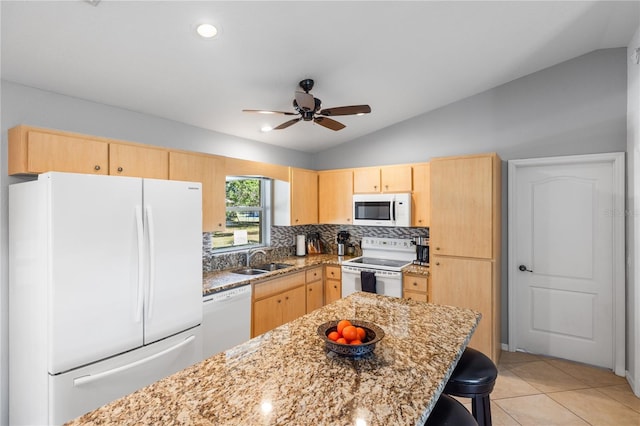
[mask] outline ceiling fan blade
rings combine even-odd
[[[299,108],[308,111],[313,111],[315,108],[315,100],[313,95],[304,92],[296,91],[295,94],[295,99]]]
[[[325,116],[330,116],[351,115],[371,113],[371,109],[369,105],[354,105],[352,106],[348,106],[329,108],[321,110],[318,114]]]
[[[302,117],[298,117],[300,118],[293,119],[281,124],[273,129],[274,130],[279,130],[284,129],[296,123],[302,119]]]
[[[291,115],[297,115],[297,113],[293,112],[274,111],[266,110],[245,109],[241,110],[244,112],[256,113],[267,114],[272,114]]]
[[[329,129],[336,131],[340,130],[346,127],[345,125],[339,122],[329,118],[323,117],[314,117],[314,122]]]

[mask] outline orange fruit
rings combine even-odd
[[[337,341],[340,336],[338,332],[336,331],[331,331],[327,336],[328,339],[333,341]]]
[[[358,345],[362,344],[362,341],[358,339],[354,339],[356,340],[353,340],[348,344],[353,345]]]
[[[363,340],[364,340],[366,336],[366,332],[363,328],[359,327],[356,327],[356,328],[358,335],[358,339],[362,341]]]
[[[343,329],[348,326],[350,326],[352,325],[349,320],[340,320],[337,325],[337,329],[338,333],[342,335]]]
[[[336,340],[336,343],[343,344],[348,344],[347,340],[345,338],[341,337]]]
[[[358,333],[356,328],[352,325],[347,325],[349,326],[344,327],[342,331],[342,334],[345,339],[350,342],[351,341],[358,339]]]

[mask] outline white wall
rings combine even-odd
[[[496,151],[504,160],[547,156],[626,151],[626,48],[599,50],[548,68],[352,141],[316,154],[313,168],[324,169],[428,161],[431,157]]]
[[[627,51],[628,108],[627,137],[628,142],[627,153],[627,192],[628,196],[627,205],[627,257],[628,261],[627,284],[627,378],[631,384],[636,395],[640,398],[640,283],[638,269],[640,265],[640,67],[636,59],[636,49],[640,48],[640,26],[629,44]]]

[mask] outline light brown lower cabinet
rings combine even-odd
[[[306,284],[306,312],[308,313],[323,306],[324,305],[323,278],[323,266],[319,266],[310,269],[305,272]]]
[[[258,282],[253,284],[252,337],[260,335],[281,325],[299,317],[306,313],[305,271],[293,273],[277,278]]]
[[[426,302],[430,299],[428,294],[429,290],[428,280],[428,276],[405,273],[403,276],[403,298]]]
[[[481,313],[482,317],[469,345],[485,354],[496,362],[499,356],[500,346],[500,322],[499,289],[496,280],[495,264],[492,260],[455,258],[442,256],[433,256],[431,260],[430,271],[432,275],[430,295],[432,295],[430,302],[472,309]]]
[[[342,297],[341,292],[341,267],[333,265],[325,265],[324,296],[325,294],[325,304],[329,304],[336,300],[340,299]]]

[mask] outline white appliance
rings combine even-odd
[[[353,225],[379,226],[411,227],[411,193],[402,193],[400,194],[353,194]]]
[[[203,357],[206,358],[227,350],[250,339],[251,329],[251,304],[252,288],[250,284],[203,296],[203,321],[202,325],[203,339]]]
[[[61,424],[201,360],[202,282],[201,183],[51,172],[39,175],[37,180],[13,185],[9,189],[9,288],[10,341],[9,348],[10,424]]]
[[[361,271],[371,272],[375,273],[376,293],[396,297],[402,297],[402,269],[411,264],[415,256],[415,250],[411,239],[364,237],[361,243],[362,256],[342,262],[342,298],[362,290]]]

